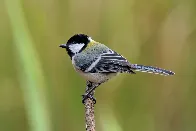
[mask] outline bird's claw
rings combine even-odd
[[[83,99],[82,97],[82,103],[85,104],[85,100],[89,98],[94,101],[93,102],[95,105],[96,103],[96,98],[93,97],[95,96],[89,95],[91,94],[87,95],[86,94],[82,95]]]

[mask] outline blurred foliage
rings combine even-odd
[[[72,131],[85,130],[84,117],[84,108],[81,102],[81,94],[83,94],[85,87],[85,81],[76,73],[72,67],[71,62],[64,50],[57,47],[61,44],[64,43],[73,35],[77,33],[84,33],[89,35],[97,41],[104,43],[124,56],[133,63],[158,66],[174,71],[176,75],[171,77],[167,77],[138,72],[136,75],[123,74],[100,86],[96,91],[97,104],[96,105],[96,128],[100,131],[194,131],[196,130],[196,105],[194,100],[196,99],[196,63],[195,59],[196,55],[196,4],[195,0],[182,0],[176,1],[172,0],[124,0],[120,1],[116,0],[93,0],[91,1],[63,0],[0,0],[0,41],[1,45],[0,52],[0,56],[1,62],[0,67],[1,71],[0,76],[0,131],[34,131],[45,130],[50,131]]]

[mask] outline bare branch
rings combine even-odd
[[[92,99],[88,98],[89,99],[86,99],[84,104],[85,106],[85,117],[86,127],[86,131],[95,131],[95,122],[94,107],[94,101]],[[86,89],[85,93],[87,94],[92,87],[93,84],[88,82],[87,83]],[[92,91],[90,94],[93,98],[95,91]]]
[[[89,97],[85,102],[85,115],[86,127],[86,131],[95,131],[95,123],[94,108],[94,104],[93,99],[92,101]]]

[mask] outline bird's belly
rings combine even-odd
[[[97,83],[103,83],[115,76],[118,74],[116,73],[88,73],[80,72],[80,73],[86,80]]]

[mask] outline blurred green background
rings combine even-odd
[[[172,70],[177,74],[171,77],[167,77],[138,72],[137,75],[123,74],[100,86],[96,91],[97,103],[95,107],[96,121],[97,131],[196,131],[196,29],[196,4],[195,0],[121,0],[14,0],[0,0],[0,53],[1,62],[0,67],[1,71],[0,76],[0,131],[85,131],[84,116],[84,107],[81,101],[81,94],[83,94],[85,89],[85,82],[73,69],[70,59],[64,50],[58,47],[60,44],[64,43],[73,35],[77,33],[84,33],[89,35],[95,40],[105,44],[120,53],[133,63],[156,66]]]

